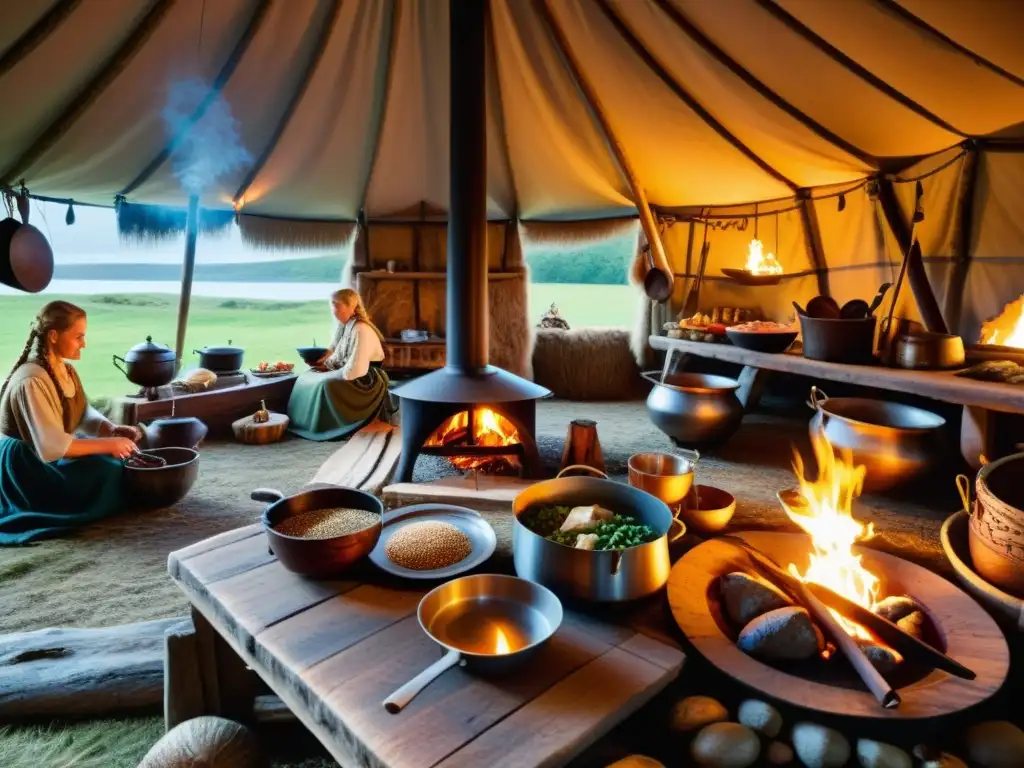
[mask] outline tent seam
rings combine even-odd
[[[834,46],[772,0],[755,0],[755,2],[790,29],[848,71],[890,98],[941,128],[962,137],[970,136],[891,86]]]

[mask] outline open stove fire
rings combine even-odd
[[[519,458],[512,453],[505,455],[488,455],[472,454],[469,445],[481,448],[497,448],[520,445],[521,441],[518,431],[510,421],[492,409],[484,407],[476,407],[473,414],[472,441],[469,434],[470,426],[469,411],[461,411],[448,418],[424,443],[424,447],[442,447],[463,445],[467,447],[467,455],[449,456],[450,464],[463,471],[476,470],[492,473],[518,472],[520,465]]]
[[[810,556],[810,563],[805,573],[801,573],[795,564],[789,563],[788,570],[792,575],[807,583],[816,583],[829,588],[869,610],[876,610],[880,587],[879,579],[863,565],[861,557],[853,551],[853,545],[874,536],[873,526],[860,523],[852,515],[853,500],[861,494],[867,467],[853,464],[849,452],[837,457],[822,429],[812,433],[812,445],[818,468],[817,480],[806,479],[803,461],[799,453],[795,453],[794,468],[799,484],[799,491],[805,506],[786,505],[787,516],[811,536],[813,551]],[[862,627],[830,609],[847,633],[859,640],[873,641],[873,637]]]
[[[991,320],[983,323],[979,340],[979,344],[1020,348],[1024,349],[1024,294],[1016,300],[1007,305],[1001,313]]]

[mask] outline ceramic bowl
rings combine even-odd
[[[721,532],[727,527],[735,512],[736,501],[733,495],[721,489],[706,485],[695,485],[681,506],[680,517],[694,532],[707,535]]]

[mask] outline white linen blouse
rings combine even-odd
[[[371,326],[354,317],[344,324],[338,324],[331,346],[334,350],[332,354],[325,362],[325,367],[336,372],[338,377],[347,380],[359,379],[368,372],[371,362],[384,361],[385,355],[380,339]]]

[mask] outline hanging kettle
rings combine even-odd
[[[11,216],[0,221],[0,282],[20,291],[31,293],[37,293],[45,289],[50,283],[53,277],[54,263],[53,253],[50,245],[41,231],[30,224],[21,222]]]

